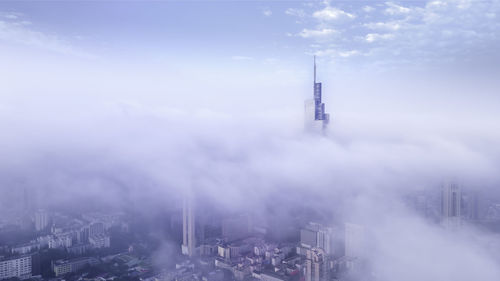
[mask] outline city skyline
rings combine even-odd
[[[500,45],[500,0],[434,0],[422,1],[0,1],[0,111],[0,278],[43,276],[40,278],[146,280],[330,281],[471,280],[497,281],[500,274],[500,189],[499,56],[496,50]]]

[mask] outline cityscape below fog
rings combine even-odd
[[[254,280],[271,281],[382,280],[371,270],[373,255],[368,254],[373,249],[374,239],[370,227],[355,221],[339,221],[333,225],[331,214],[317,206],[301,203],[286,208],[286,214],[277,215],[275,209],[284,207],[279,202],[284,193],[267,203],[266,209],[258,212],[253,209],[233,211],[219,208],[195,188],[183,190],[172,210],[162,213],[151,226],[140,213],[134,213],[133,209],[105,211],[87,206],[85,212],[55,207],[43,210],[35,188],[25,188],[17,199],[21,208],[12,211],[10,215],[0,218],[0,279],[17,280],[152,280],[179,281]],[[496,255],[500,249],[500,198],[489,196],[477,187],[470,188],[455,180],[445,180],[436,186],[401,195],[401,203],[427,222],[451,233],[461,232],[464,227],[479,227],[494,234],[492,241],[487,241],[491,254]],[[305,100],[304,111],[304,132],[316,138],[324,138],[330,123],[330,115],[325,112],[325,105],[322,101],[322,84],[316,80],[317,65],[314,57],[314,78],[312,99]],[[158,258],[158,249],[164,241],[168,241],[162,257]],[[151,229],[161,232],[160,236],[151,236]]]
[[[160,229],[163,237],[152,237],[149,232],[153,227],[144,222],[142,216],[125,211],[93,211],[81,213],[69,210],[38,209],[29,193],[18,199],[23,210],[18,210],[9,218],[2,218],[0,226],[1,245],[0,278],[10,280],[20,279],[43,280],[262,280],[266,281],[295,280],[317,281],[324,280],[380,280],[371,274],[370,261],[366,256],[373,243],[370,228],[356,222],[345,222],[331,224],[313,211],[313,207],[295,205],[287,215],[291,222],[286,229],[268,222],[281,219],[273,217],[272,211],[264,221],[251,210],[229,214],[217,209],[195,193],[184,195],[181,204],[169,212],[164,213],[162,221],[155,227],[155,232]],[[448,232],[460,232],[463,227],[476,226],[496,234],[496,238],[488,242],[492,253],[497,253],[500,248],[500,200],[449,181],[438,188],[406,195],[402,199],[405,204],[422,218]],[[153,260],[162,240],[168,240],[167,259]]]
[[[0,281],[500,281],[500,19],[500,0],[153,0],[73,1],[55,0],[0,0]]]

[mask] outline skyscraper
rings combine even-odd
[[[357,224],[351,223],[345,223],[345,256],[352,258],[362,258],[365,253],[365,231],[363,226]]]
[[[479,212],[480,206],[480,198],[479,193],[476,189],[476,191],[470,191],[467,197],[467,215],[468,219],[475,221],[479,220],[480,216]]]
[[[442,198],[441,202],[442,218],[443,226],[451,228],[455,228],[459,226],[461,222],[461,190],[460,186],[456,183],[452,182],[448,182],[443,184],[442,191]]]
[[[44,210],[38,210],[35,214],[35,227],[36,231],[42,231],[46,229],[48,227],[49,223],[49,214]]]
[[[305,281],[323,281],[328,279],[327,272],[327,264],[325,254],[323,249],[317,248],[314,248],[307,250],[306,254],[305,269]]]
[[[313,99],[309,99],[305,101],[305,126],[307,130],[314,131],[322,131],[326,129],[329,122],[329,114],[325,112],[325,105],[322,101],[322,83],[316,81],[316,59],[314,56],[314,72],[313,95]]]
[[[336,232],[334,228],[330,227],[326,227],[318,223],[311,222],[300,230],[300,245],[297,250],[299,254],[304,254],[307,249],[316,248],[322,249],[326,255],[333,255],[335,250],[335,246],[334,245]]]
[[[195,216],[193,202],[191,196],[185,196],[183,202],[183,209],[182,213],[183,217],[183,242],[181,248],[183,254],[191,257],[195,255],[196,242],[195,229],[196,222],[195,221]]]

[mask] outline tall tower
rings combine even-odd
[[[42,231],[46,229],[48,227],[49,223],[49,216],[46,210],[37,210],[39,211],[35,212],[35,227],[36,231]]]
[[[329,122],[329,114],[325,112],[325,105],[322,101],[322,83],[316,81],[316,58],[314,55],[314,67],[313,90],[313,99],[309,99],[305,101],[305,126],[307,130],[316,131],[322,131],[326,129]]]
[[[333,255],[335,250],[334,242],[335,242],[335,232],[334,228],[330,227],[325,227],[318,223],[311,222],[300,230],[300,245],[297,250],[299,254],[305,254],[307,249],[315,248],[319,248],[323,250],[325,255]]]
[[[195,225],[196,225],[194,208],[192,198],[189,196],[185,196],[183,202],[183,213],[182,211],[183,219],[183,242],[181,248],[183,254],[191,257],[195,255],[196,246]]]
[[[461,188],[457,183],[449,182],[443,185],[442,190],[441,206],[442,214],[442,221],[445,227],[452,228],[456,228],[460,226],[461,220]]]
[[[345,256],[353,258],[362,258],[365,253],[365,231],[363,226],[357,224],[351,223],[345,223]]]

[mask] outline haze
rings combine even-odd
[[[451,0],[447,1],[146,1],[38,1],[0,1],[0,220],[9,221],[23,212],[22,199],[26,190],[36,195],[36,207],[61,212],[87,212],[91,210],[123,211],[137,215],[160,246],[151,257],[158,268],[173,262],[180,249],[179,238],[161,227],[182,209],[182,198],[188,193],[195,194],[214,217],[237,213],[252,213],[279,241],[298,237],[297,221],[339,225],[352,222],[363,226],[367,234],[366,258],[371,267],[344,280],[500,280],[500,216],[490,223],[465,222],[459,231],[450,231],[436,221],[440,214],[424,216],[409,203],[416,194],[428,194],[438,208],[443,183],[459,182],[465,193],[479,192],[484,200],[482,215],[491,214],[490,207],[500,203],[500,152],[499,93],[500,1]],[[323,83],[323,100],[331,119],[327,129],[321,135],[304,131],[304,100],[312,97],[313,55],[317,61],[318,80]]]

